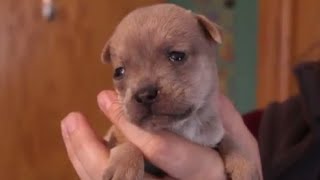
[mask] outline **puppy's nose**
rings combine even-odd
[[[139,103],[146,105],[150,105],[150,104],[154,103],[154,102],[156,99],[158,95],[158,91],[159,91],[156,87],[150,86],[145,88],[144,88],[138,91],[135,96],[135,100]]]

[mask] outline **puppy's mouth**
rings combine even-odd
[[[185,111],[177,113],[161,113],[153,111],[150,108],[148,111],[140,120],[141,125],[142,124],[147,121],[149,121],[153,119],[161,119],[165,118],[166,119],[170,119],[172,121],[177,121],[182,120],[187,118],[192,114],[194,110],[193,106],[188,107]]]

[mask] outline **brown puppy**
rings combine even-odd
[[[241,180],[254,180],[259,179],[258,172],[237,146],[235,142],[231,142],[224,130],[217,109],[218,97],[219,93],[217,71],[215,59],[215,47],[217,43],[221,43],[221,36],[217,25],[210,21],[205,17],[194,13],[172,4],[159,4],[135,10],[125,17],[117,27],[114,33],[105,46],[102,57],[104,62],[111,62],[114,68],[114,85],[119,96],[119,100],[123,105],[123,112],[131,122],[148,130],[168,130],[201,145],[215,147],[220,143],[219,148],[226,164],[226,171],[231,174],[232,179]],[[143,179],[144,173],[144,163],[142,153],[130,143],[113,127],[106,138],[112,148],[109,167],[105,174],[105,179],[124,180]]]

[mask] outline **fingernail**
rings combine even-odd
[[[101,109],[104,110],[108,110],[111,104],[111,102],[108,95],[106,94],[108,93],[102,92],[104,93],[100,93],[98,99],[98,103]]]
[[[74,113],[71,113],[63,120],[62,125],[63,130],[66,131],[67,134],[69,135],[74,132],[74,131],[77,127],[78,114]]]

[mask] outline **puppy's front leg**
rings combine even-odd
[[[259,169],[256,163],[244,149],[245,144],[238,143],[237,141],[226,134],[219,146],[219,150],[224,160],[225,166],[226,171],[231,180],[262,180]]]
[[[103,180],[142,180],[144,175],[144,161],[142,152],[139,149],[129,142],[122,142],[124,143],[118,145],[111,149],[110,157],[108,167],[105,172],[103,178]]]

